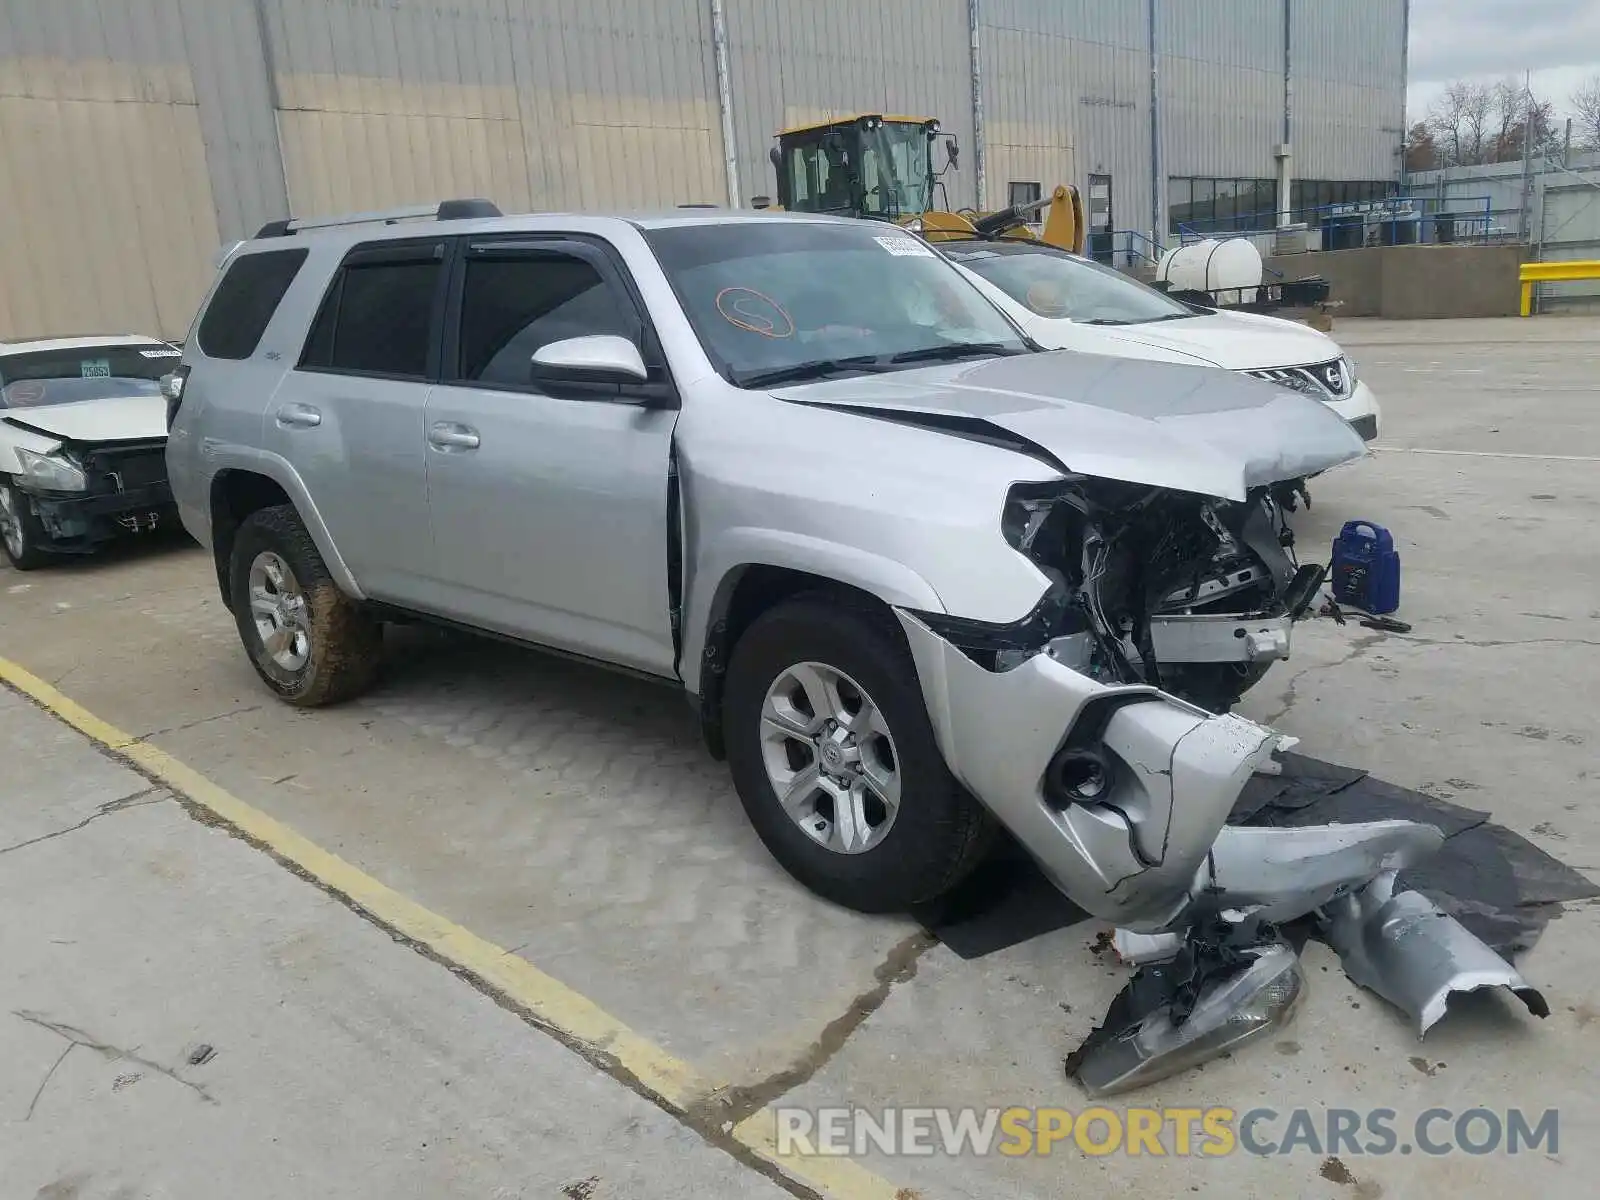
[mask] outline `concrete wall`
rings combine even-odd
[[[1331,283],[1330,299],[1340,303],[1335,316],[1404,319],[1516,316],[1519,310],[1518,268],[1528,252],[1520,245],[1491,246],[1421,246],[1375,247],[1266,258],[1266,266],[1290,279],[1319,274]]]

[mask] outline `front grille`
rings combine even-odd
[[[1344,359],[1335,359],[1320,363],[1276,368],[1251,369],[1243,372],[1250,376],[1326,399],[1343,400],[1352,394],[1354,387],[1353,373]]]
[[[91,490],[98,492],[123,492],[162,484],[168,481],[164,448],[146,447],[121,450],[95,450],[85,456],[85,467],[91,481]]]

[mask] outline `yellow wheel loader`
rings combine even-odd
[[[985,214],[949,210],[942,176],[958,166],[959,148],[954,135],[943,132],[936,118],[874,114],[859,114],[780,131],[769,154],[776,173],[778,204],[772,205],[767,197],[752,198],[756,207],[823,213],[889,221],[906,226],[930,241],[977,238],[1036,240],[1081,254],[1084,250],[1085,226],[1081,196],[1072,185],[1060,185],[1040,200]],[[934,170],[935,145],[944,143],[946,163],[939,171]],[[1047,208],[1039,235],[1028,226]],[[936,193],[946,201],[936,208]]]

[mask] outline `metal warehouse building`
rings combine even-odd
[[[508,210],[743,203],[774,190],[767,150],[778,128],[857,110],[934,116],[960,140],[960,168],[946,177],[951,204],[996,207],[1067,181],[1084,189],[1093,227],[1163,240],[1179,220],[1197,228],[1241,213],[1367,197],[1399,176],[1408,0],[0,0],[0,338],[127,328],[176,335],[186,328],[219,246],[277,218],[483,194]]]

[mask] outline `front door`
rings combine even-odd
[[[606,393],[590,388],[539,387],[530,382],[531,356],[546,343],[598,333],[624,336],[640,347],[660,393],[666,369],[618,259],[597,241],[523,237],[474,239],[464,246],[454,273],[441,383],[429,394],[425,419],[428,487],[437,579],[445,615],[493,630],[661,675],[675,674],[675,656],[668,577],[670,455],[677,410],[645,406],[626,385]]]

